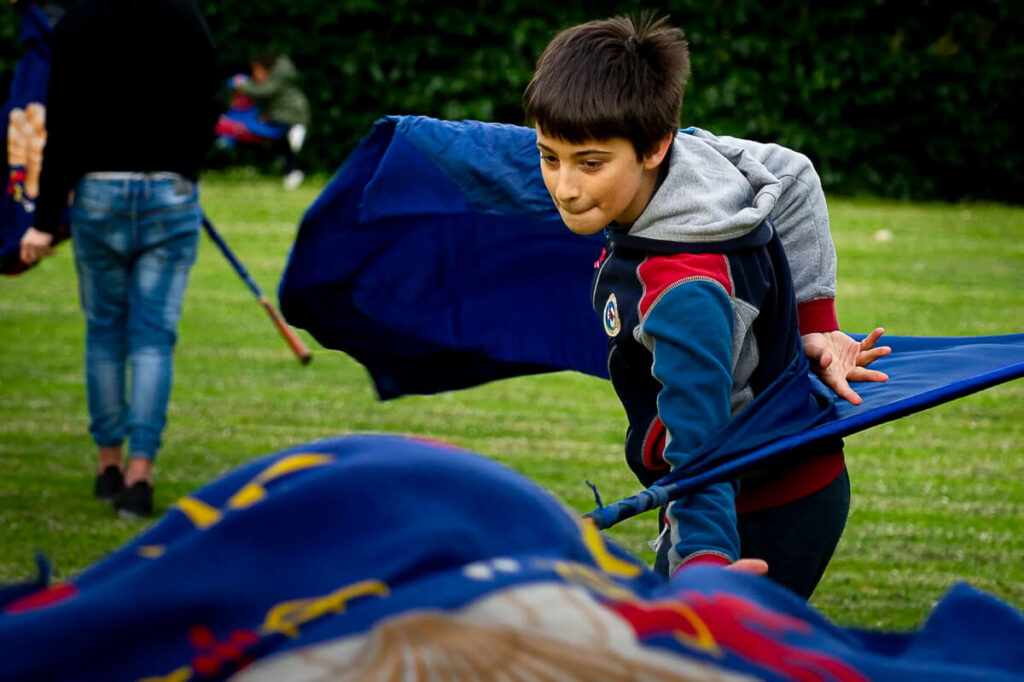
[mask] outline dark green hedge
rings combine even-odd
[[[897,0],[873,0],[837,7],[794,1],[773,2],[704,2],[669,2],[659,7],[685,30],[690,41],[694,74],[684,104],[683,125],[696,125],[721,133],[781,142],[807,153],[815,162],[830,192],[932,199],[990,199],[1021,203],[1024,161],[1019,109],[1010,100],[1024,89],[1024,5],[1017,0],[977,0],[969,4]],[[531,1],[444,3],[410,0],[382,3],[370,0],[291,0],[287,1],[209,0],[200,3],[221,49],[224,76],[246,68],[252,51],[269,47],[289,52],[301,70],[314,110],[307,166],[332,171],[376,119],[385,114],[413,114],[521,123],[520,97],[538,55],[555,31],[572,24],[635,9],[637,5],[618,2],[560,3]],[[11,8],[5,7],[0,38],[0,70],[8,70],[16,54]]]

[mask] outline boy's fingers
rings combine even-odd
[[[740,559],[726,567],[727,570],[731,570],[739,572],[757,575],[766,575],[768,571],[768,563],[761,559],[746,558]]]
[[[870,370],[862,368],[857,368],[850,373],[849,380],[857,382],[886,382],[889,378],[887,374],[877,370]]]
[[[891,354],[891,347],[887,346],[884,346],[867,350],[863,350],[858,353],[857,364],[863,367],[873,362],[879,358]]]
[[[884,328],[879,327],[873,330],[861,343],[862,350],[870,349],[884,333]]]
[[[837,390],[837,395],[852,405],[859,406],[863,401],[861,397],[856,392],[851,389],[848,389],[841,392]]]
[[[830,382],[826,382],[826,385],[829,386],[838,397],[854,405],[859,405],[862,401],[860,397],[850,386],[846,378],[837,376]]]
[[[27,265],[31,265],[44,256],[50,256],[55,253],[54,249],[48,246],[32,245],[24,243],[20,247],[19,254],[20,260]]]

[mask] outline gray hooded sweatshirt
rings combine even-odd
[[[673,142],[670,172],[648,206],[629,230],[629,235],[669,241],[712,242],[737,238],[753,230],[767,217],[771,217],[782,242],[791,268],[797,300],[801,306],[816,301],[831,303],[836,291],[836,254],[830,231],[828,212],[819,177],[807,156],[776,144],[766,144],[725,136],[716,136],[699,128],[680,133]],[[804,328],[804,317],[801,313],[801,331],[828,331]]]

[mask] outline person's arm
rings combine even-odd
[[[795,151],[777,144],[766,144],[729,136],[716,136],[707,131],[698,129],[695,134],[701,138],[741,149],[766,167],[782,184],[781,192],[771,216],[789,261],[796,294],[801,333],[834,331],[839,328],[834,307],[836,288],[836,251],[831,237],[828,210],[820,179],[808,157]]]
[[[644,342],[650,344],[654,356],[653,375],[663,384],[658,399],[658,412],[668,431],[664,455],[674,470],[687,465],[702,444],[731,419],[733,313],[730,297],[719,283],[695,279],[666,290],[648,312],[642,326]],[[669,560],[671,574],[693,563],[713,563],[725,566],[739,559],[739,539],[734,501],[736,489],[734,482],[724,481],[674,501],[669,506],[670,543]]]
[[[181,66],[190,70],[188,101],[195,102],[197,115],[190,120],[195,128],[190,138],[196,141],[196,154],[201,159],[216,137],[215,128],[225,105],[221,96],[221,79],[217,72],[217,49],[205,20],[199,10],[195,8],[195,13],[189,17],[188,23],[180,32],[182,42],[192,46]]]
[[[54,29],[53,49],[46,100],[46,142],[43,149],[38,196],[35,203],[34,223],[22,237],[19,250],[20,261],[29,266],[41,258],[54,254],[52,244],[72,188],[74,171],[71,166],[74,150],[69,148],[73,144],[74,132],[69,130],[74,113],[76,80],[72,71],[74,63],[72,36],[61,22]]]
[[[826,200],[820,179],[809,158],[793,150],[777,144],[766,144],[728,136],[717,136],[698,128],[695,134],[702,138],[741,149],[761,163],[782,182],[782,190],[771,215],[787,256],[797,297],[799,326],[805,351],[814,373],[840,397],[858,405],[862,400],[848,384],[852,381],[886,381],[886,374],[864,368],[879,357],[889,354],[890,348],[886,346],[875,347],[880,332],[859,343],[840,330],[835,307],[836,279],[836,251],[832,240]]]
[[[242,94],[255,100],[265,100],[279,93],[285,85],[285,81],[277,75],[272,68],[266,81],[260,82],[255,81],[252,79],[236,80],[234,84],[236,90]]]
[[[46,115],[47,137],[43,152],[39,196],[37,200],[33,227],[39,232],[53,235],[58,231],[61,217],[67,205],[73,182],[74,140],[73,119],[76,110],[73,37],[64,28],[63,23],[58,23],[54,31],[52,59],[46,99]]]

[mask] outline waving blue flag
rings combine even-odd
[[[873,633],[834,626],[795,595],[763,578],[710,567],[695,567],[666,582],[530,481],[491,460],[446,445],[392,436],[351,436],[301,445],[249,463],[176,502],[157,524],[71,581],[14,586],[0,592],[0,680],[375,680],[382,679],[453,680],[522,679],[609,680],[737,679],[863,681],[1024,680],[1024,616],[1001,601],[961,584],[945,595],[917,633]]]
[[[542,182],[533,129],[472,121],[450,122],[421,117],[391,117],[380,120],[347,160],[304,217],[279,288],[281,307],[290,324],[307,329],[322,345],[348,353],[367,367],[382,400],[409,393],[430,393],[466,387],[500,378],[544,371],[573,370],[606,378],[606,337],[590,306],[589,284],[604,242],[600,236],[582,237],[566,231]],[[708,442],[688,466],[677,470],[636,499],[592,512],[602,528],[685,492],[734,475],[760,460],[816,442],[846,435],[1024,375],[1024,334],[995,337],[940,338],[886,337],[894,352],[872,366],[891,375],[890,382],[859,385],[863,403],[853,407],[810,378],[820,409],[815,413],[791,408],[806,405],[806,365],[794,367]]]
[[[382,119],[359,145],[305,215],[279,288],[281,310],[291,324],[308,330],[324,346],[345,351],[366,366],[382,399],[461,388],[508,376],[569,369],[606,377],[604,336],[587,303],[592,267],[603,247],[602,237],[577,238],[566,231],[543,185],[538,168],[534,132],[524,127],[474,122],[449,122],[419,117]]]

